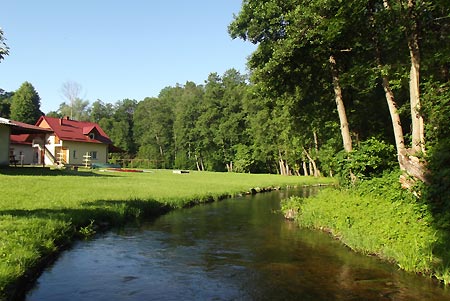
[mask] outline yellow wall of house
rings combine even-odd
[[[10,138],[10,127],[6,125],[0,124],[0,166],[5,166],[9,165],[9,158]]]
[[[87,153],[91,154],[90,163],[100,163],[105,164],[108,160],[108,145],[104,144],[90,143],[77,142],[73,142],[63,141],[62,145],[65,152],[66,152],[66,156],[67,164],[82,165],[86,164],[83,156]],[[93,157],[93,152],[96,152],[96,158]]]

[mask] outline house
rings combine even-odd
[[[52,130],[46,129],[20,122],[0,117],[0,166],[7,166],[11,163],[15,164],[20,163],[27,164],[33,160],[37,163],[39,162],[38,158],[43,157],[45,152],[45,137],[53,132]],[[34,150],[32,144],[38,147]]]
[[[14,160],[21,164],[28,165],[35,165],[40,163],[39,156],[39,147],[33,147],[33,140],[35,140],[34,135],[26,134],[20,134],[16,135],[12,134],[10,137],[10,155],[14,156]],[[45,136],[40,141],[42,145],[45,140]]]
[[[109,148],[112,147],[112,142],[108,136],[97,123],[72,120],[68,117],[58,118],[43,116],[37,121],[36,126],[52,130],[53,133],[47,136],[46,145],[48,152],[45,157],[45,164],[85,165],[86,164],[99,163],[103,164],[107,163]]]

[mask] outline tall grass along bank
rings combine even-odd
[[[261,175],[226,173],[192,172],[185,174],[175,174],[170,171],[153,170],[141,173],[133,173],[49,170],[41,168],[0,169],[0,189],[2,196],[0,200],[0,299],[12,299],[17,292],[17,288],[31,282],[40,268],[64,247],[78,237],[86,237],[95,233],[99,228],[120,225],[124,223],[158,215],[169,210],[247,192],[254,188],[280,187],[317,184],[329,182],[331,180],[302,177],[288,177],[273,175]]]
[[[353,250],[370,255],[374,255],[397,264],[402,269],[435,277],[448,284],[450,280],[450,272],[448,244],[445,233],[438,225],[429,208],[410,193],[401,189],[398,180],[398,173],[381,179],[376,179],[368,181],[353,189],[341,189],[329,188],[325,189],[316,196],[306,199],[294,197],[282,202],[282,211],[291,213],[300,226],[324,230],[340,240]]]

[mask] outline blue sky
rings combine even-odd
[[[3,30],[11,53],[0,64],[0,88],[9,91],[16,91],[24,81],[28,81],[35,87],[41,98],[41,110],[45,113],[54,110],[65,100],[61,92],[62,85],[70,80],[80,84],[83,90],[80,97],[92,103],[98,99],[111,103],[127,98],[141,100],[147,97],[156,97],[164,87],[182,84],[189,80],[202,85],[212,71],[221,75],[230,68],[235,68],[243,74],[247,73],[246,64],[247,58],[256,48],[251,43],[240,40],[232,40],[227,33],[227,27],[241,8],[242,0],[166,0],[162,1],[146,0],[117,1],[113,0],[41,1],[14,0],[2,2],[0,14],[0,26]]]

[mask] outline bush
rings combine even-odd
[[[373,254],[390,261],[395,262],[401,269],[432,275],[446,283],[450,283],[450,267],[449,236],[445,230],[449,225],[450,216],[437,219],[426,202],[418,201],[417,197],[405,190],[401,189],[398,179],[400,172],[386,173],[383,177],[362,181],[350,189],[342,189],[328,188],[322,191],[316,196],[303,199],[295,197],[283,202],[283,211],[292,210],[298,213],[296,219],[299,224],[304,227],[326,230],[339,239],[353,250],[366,254]]]
[[[290,199],[289,204],[284,204],[283,208],[291,208],[298,206],[297,220],[300,226],[326,230],[336,237],[353,250],[366,254],[374,254],[389,261],[393,261],[401,268],[408,271],[431,273],[434,261],[433,249],[438,239],[436,232],[433,226],[433,219],[426,205],[421,205],[413,202],[414,196],[408,196],[406,191],[404,195],[394,192],[400,189],[399,185],[392,183],[393,175],[387,175],[386,177],[367,182],[359,188],[347,189],[327,189],[322,191],[316,196],[299,201],[296,197]],[[368,192],[369,187],[374,184],[374,192]],[[376,189],[385,186],[381,193]]]
[[[392,171],[397,165],[397,160],[394,146],[383,141],[380,141],[374,138],[370,138],[360,144],[359,148],[349,153],[342,151],[337,155],[338,168],[337,172],[342,185],[347,186],[351,184],[354,184],[355,180],[363,180],[381,176],[387,171]]]

